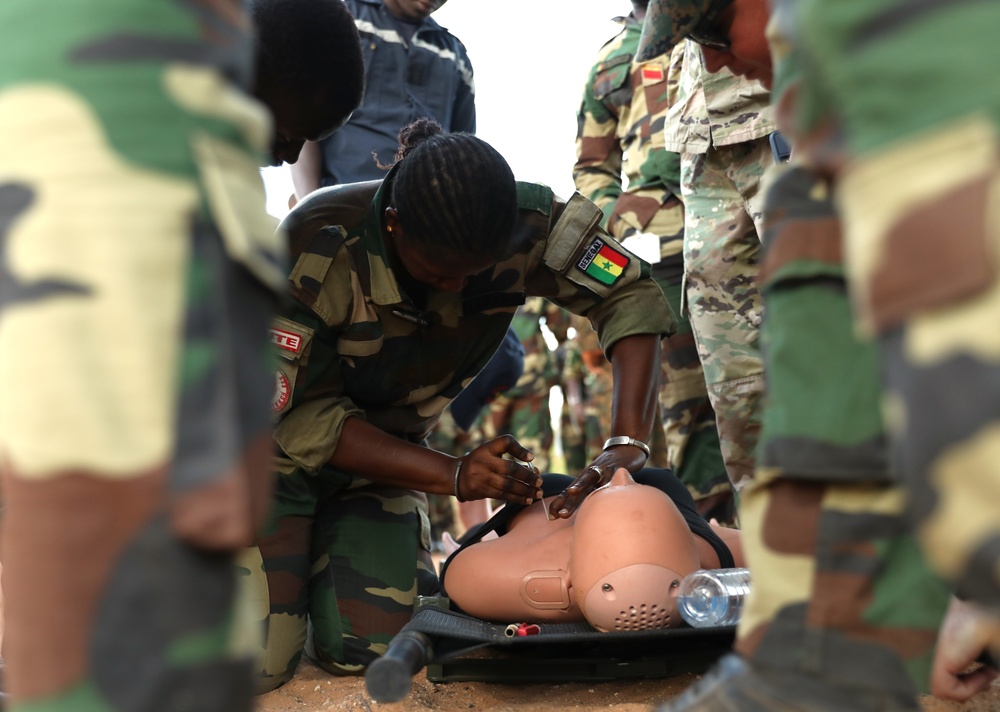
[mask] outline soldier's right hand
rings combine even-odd
[[[519,504],[529,504],[542,496],[541,488],[542,480],[537,470],[529,464],[525,466],[516,460],[528,463],[534,456],[511,435],[504,435],[486,442],[459,459],[462,464],[456,475],[454,492],[461,501],[491,498]],[[502,457],[508,454],[512,459]]]

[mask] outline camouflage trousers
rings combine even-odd
[[[677,318],[678,329],[675,334],[661,342],[661,358],[659,404],[664,436],[663,445],[666,450],[666,465],[660,465],[658,447],[653,447],[652,465],[669,467],[692,494],[699,512],[706,517],[713,517],[725,524],[735,523],[735,505],[732,486],[729,480],[722,454],[714,410],[708,397],[704,375],[688,319],[680,314],[682,288],[680,276],[683,268],[679,264],[674,279],[660,268],[654,274]]]
[[[651,441],[650,466],[669,468],[686,485],[701,513],[725,523],[733,523],[735,519],[734,498],[721,451],[714,411],[708,395],[704,374],[689,320],[682,310],[684,263],[683,257],[684,207],[676,198],[671,198],[672,204],[668,204],[655,215],[645,229],[660,236],[660,261],[653,266],[653,275],[677,318],[677,332],[661,342],[660,390],[658,395],[662,433],[656,431]]]
[[[682,153],[681,180],[685,211],[684,258],[687,311],[715,415],[723,455],[731,482],[738,490],[753,478],[755,449],[760,427],[760,401],[763,388],[762,366],[758,349],[758,331],[762,314],[761,300],[756,284],[762,199],[760,178],[773,161],[767,137],[734,145],[713,147],[703,154]]]
[[[268,691],[290,680],[304,651],[323,668],[338,675],[362,675],[366,666],[385,651],[390,639],[409,621],[417,595],[434,595],[438,589],[434,565],[430,557],[430,531],[425,494],[381,485],[335,472],[312,477],[298,470],[278,477],[273,522],[239,561],[245,592],[259,620],[265,621],[266,638],[260,657],[259,693]]]
[[[761,332],[768,387],[756,477],[742,492],[741,511],[745,550],[755,583],[739,628],[736,648],[755,665],[801,682],[803,689],[787,690],[791,699],[811,699],[815,710],[838,710],[848,698],[851,710],[918,709],[914,695],[926,688],[937,631],[948,602],[949,590],[932,572],[920,552],[907,517],[907,496],[890,472],[887,447],[879,406],[878,352],[874,341],[855,337],[840,255],[841,231],[825,183],[805,168],[792,168],[776,179],[767,195],[766,255],[760,274],[766,309]]]
[[[6,140],[0,155],[0,304],[0,474],[3,490],[2,552],[5,605],[4,686],[13,699],[9,709],[60,712],[247,710],[251,709],[250,639],[253,629],[235,608],[233,553],[250,542],[266,511],[269,485],[271,367],[267,330],[282,274],[241,261],[232,241],[281,265],[279,242],[266,215],[257,159],[269,132],[264,110],[225,78],[249,74],[250,47],[241,3],[186,4],[151,0],[119,0],[100,4],[9,0],[0,5],[0,127]]]
[[[804,79],[823,82],[825,93],[804,94],[805,110],[837,111],[850,160],[836,180],[843,213],[852,293],[860,328],[878,337],[881,348],[887,423],[905,486],[912,498],[920,541],[936,570],[972,599],[1000,614],[1000,367],[1000,231],[996,218],[996,192],[1000,170],[1000,91],[990,70],[1000,59],[1000,46],[982,29],[1000,24],[1000,6],[994,3],[928,3],[903,19],[896,3],[880,0],[869,3],[812,3],[800,22],[810,61]],[[919,50],[929,41],[943,49],[932,58]],[[807,42],[822,35],[821,47],[810,47]],[[856,84],[861,77],[874,77],[875,81]]]
[[[566,472],[571,473],[580,473],[592,459],[587,459],[587,441],[584,423],[575,422],[569,405],[564,401],[560,415],[560,440],[566,465]]]

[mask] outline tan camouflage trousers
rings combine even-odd
[[[704,154],[682,154],[681,178],[685,209],[684,261],[687,311],[704,371],[708,392],[715,414],[722,451],[729,477],[737,491],[753,477],[756,445],[760,427],[760,402],[763,389],[762,367],[758,347],[758,331],[763,311],[756,283],[762,211],[760,185],[763,172],[774,163],[767,137],[731,146],[714,147]]]

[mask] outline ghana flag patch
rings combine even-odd
[[[577,267],[587,275],[606,285],[612,285],[619,279],[629,262],[629,258],[606,243],[600,238],[595,238],[578,263]]]

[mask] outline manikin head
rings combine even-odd
[[[637,484],[625,469],[619,469],[608,484],[592,492],[578,510],[570,549],[569,574],[574,600],[590,624],[602,631],[644,630],[679,626],[681,622],[677,610],[675,594],[680,581],[688,574],[700,568],[698,555],[690,529],[669,497],[656,488]]]

